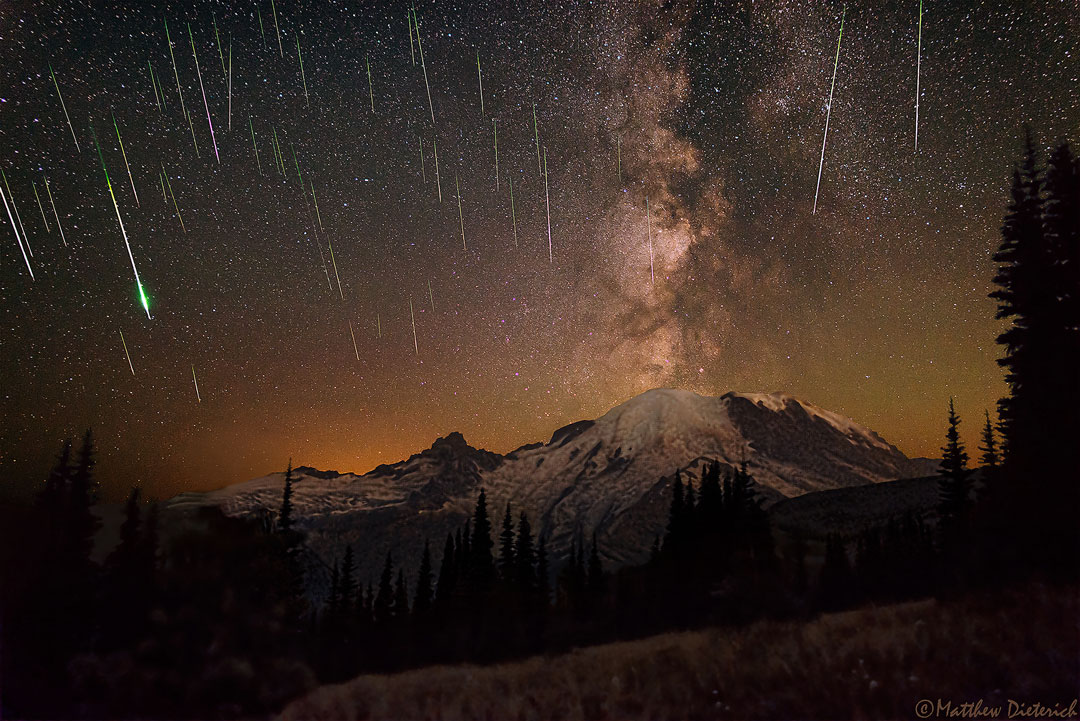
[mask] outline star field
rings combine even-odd
[[[937,455],[948,397],[954,395],[972,441],[978,417],[1004,393],[989,289],[1011,168],[1027,124],[1043,144],[1076,139],[1080,126],[1080,19],[1073,3],[924,3],[918,152],[913,147],[918,2],[848,4],[816,215],[811,213],[842,4],[772,0],[724,5],[650,2],[418,3],[415,9],[424,62],[411,46],[407,4],[251,0],[180,2],[6,2],[0,9],[0,161],[32,252],[32,281],[7,216],[0,216],[0,471],[15,486],[40,480],[63,439],[93,426],[106,493],[117,497],[136,482],[158,497],[244,480],[294,463],[358,472],[405,457],[456,429],[474,445],[504,452],[659,385],[717,394],[732,390],[784,390],[867,424],[910,455]],[[97,137],[153,317],[146,317],[91,132]],[[68,245],[61,240],[44,187],[47,177]],[[80,151],[48,73],[51,62]],[[110,113],[114,114],[132,175],[130,182]],[[189,23],[206,98],[204,103],[188,33]],[[169,21],[176,76],[164,32]]]

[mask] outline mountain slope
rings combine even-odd
[[[466,520],[481,486],[486,488],[494,522],[500,521],[507,502],[530,515],[534,529],[546,535],[554,558],[565,554],[574,538],[589,540],[595,531],[605,562],[617,565],[640,562],[666,522],[669,484],[677,469],[693,481],[706,463],[715,460],[731,468],[745,462],[767,503],[813,491],[861,485],[925,474],[925,463],[910,460],[874,432],[846,418],[782,393],[730,393],[714,398],[674,389],[654,389],[629,400],[596,419],[580,421],[556,430],[548,442],[527,445],[505,455],[474,449],[457,432],[436,441],[430,448],[399,463],[383,465],[363,475],[322,472],[304,466],[294,470],[296,523],[309,532],[309,544],[328,563],[349,543],[355,547],[362,579],[372,578],[389,550],[412,571],[425,537],[429,539],[437,557],[444,538]],[[205,494],[182,494],[169,503],[175,512],[192,505],[217,504],[230,514],[273,514],[280,502],[284,474],[279,473]]]

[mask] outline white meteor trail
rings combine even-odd
[[[273,16],[279,49],[279,56],[283,58],[283,52],[281,40],[280,30],[276,13],[276,6],[273,0],[271,1]]]
[[[480,96],[480,101],[482,116],[485,115],[483,91],[482,76],[479,54],[478,49],[476,52],[476,56],[478,75],[479,90]]]
[[[460,188],[458,176],[455,173],[455,183],[457,195],[457,201],[459,213],[459,222],[461,231],[461,235],[463,243],[463,249],[467,250],[466,242],[463,224],[463,219]]]
[[[335,257],[332,244],[328,238],[328,245],[331,259],[333,267],[335,271],[335,279],[337,283],[339,290],[339,295],[342,301],[343,299],[343,293]]]
[[[422,172],[422,180],[426,185],[426,170],[423,152],[422,138],[418,136],[418,141]]]
[[[827,108],[827,115],[823,139],[821,158],[819,164],[819,170],[812,214],[816,214],[816,209],[820,187],[828,131],[831,114],[835,84],[838,66],[838,61],[842,38],[842,34],[845,18],[846,20],[846,5],[842,13],[842,18],[834,63],[834,69]]]
[[[119,330],[120,336],[127,361],[133,377],[135,374],[129,352],[121,330]]]
[[[14,232],[16,236],[17,242],[31,277],[32,282],[35,279],[26,251],[21,240],[17,226],[9,208],[6,195],[0,187],[0,199],[2,199]]]
[[[496,191],[499,192],[499,182],[498,159],[497,127],[497,120],[493,118],[494,151],[495,174],[496,180]]]
[[[217,163],[220,164],[220,159],[216,143],[216,139],[208,106],[208,104],[202,80],[193,39],[193,35],[189,23],[188,25],[189,38],[195,61],[196,68],[207,117],[216,159]]]
[[[532,110],[534,125],[534,135],[536,147],[538,163],[538,172],[542,172],[541,163],[541,155],[538,132],[538,126],[536,112],[536,105],[534,102]]]
[[[371,111],[374,112],[373,90],[369,57],[365,56],[366,69],[367,77],[369,88],[369,96]]]
[[[51,189],[46,175],[44,178],[45,185],[52,209],[54,213],[54,218],[61,235],[63,242],[66,248],[68,245],[62,228],[53,197],[51,194]]]
[[[410,315],[412,328],[412,332],[414,337],[414,349],[417,356],[418,356],[418,347],[416,331],[415,324],[415,318],[413,310],[413,305],[411,296],[409,301],[410,311]]]
[[[919,7],[918,36],[917,64],[916,83],[915,106],[914,143],[914,150],[917,151],[918,147],[918,134],[919,112],[921,63],[921,38],[923,7],[923,2],[920,0]]]
[[[441,179],[439,171],[439,167],[437,151],[437,142],[433,137],[433,149],[435,164],[435,172],[437,183],[438,197],[440,204],[442,200],[441,191]]]
[[[413,13],[413,21],[416,32],[416,37],[417,45],[419,50],[427,95],[429,102],[429,109],[433,126],[435,125],[435,121],[428,77],[422,48],[422,44],[420,40],[418,19],[414,8]]]
[[[430,280],[428,280],[429,297],[432,311],[434,314],[435,309],[431,284]]]
[[[512,176],[510,176],[509,181],[510,198],[512,215],[513,236],[514,238],[515,247],[518,247],[518,238],[516,228],[516,214],[513,190]]]
[[[54,83],[61,105],[76,145],[77,151],[81,152],[76,135],[60,91],[56,77],[50,62],[49,64],[50,74]]]
[[[549,193],[548,184],[548,174],[546,158],[546,146],[543,152],[543,170],[545,186],[545,198],[547,221],[547,233],[549,245],[549,263],[553,262],[553,256],[551,230]]]
[[[352,341],[354,348],[354,352],[358,361],[360,360],[358,349],[353,328],[351,321],[349,319],[349,328]]]
[[[201,397],[198,386],[197,379],[195,372],[194,365],[191,366],[196,396],[197,394],[197,401],[201,404]]]
[[[10,200],[11,208],[14,213],[17,222],[23,239],[31,258],[34,255],[20,215],[15,202],[14,195],[8,183],[5,173],[0,168],[0,176],[7,191],[7,194]]]

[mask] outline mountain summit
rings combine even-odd
[[[458,432],[436,440],[431,447],[399,463],[382,465],[363,475],[295,469],[294,501],[296,523],[309,532],[309,544],[329,562],[347,542],[357,550],[362,578],[373,573],[385,552],[393,547],[395,558],[416,559],[425,537],[438,549],[445,535],[465,521],[482,486],[488,490],[489,506],[499,521],[508,500],[516,513],[525,509],[557,558],[566,552],[573,538],[589,539],[595,531],[605,561],[618,565],[643,561],[655,535],[662,535],[669,501],[667,489],[676,471],[695,481],[706,463],[716,461],[733,468],[745,462],[766,503],[814,491],[860,485],[925,474],[925,462],[909,459],[874,432],[844,417],[784,393],[729,393],[716,398],[676,389],[653,389],[616,406],[596,420],[583,420],[557,429],[546,443],[529,444],[503,455],[471,447]],[[273,513],[280,502],[284,473],[277,473],[205,494],[183,494],[169,502],[172,509],[213,503],[231,514]]]

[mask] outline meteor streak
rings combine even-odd
[[[220,159],[216,143],[216,139],[210,115],[207,101],[198,62],[192,34],[190,24],[187,25],[189,34],[189,38],[195,61],[197,73],[201,90],[211,135],[217,163],[220,164]]]
[[[171,39],[167,23],[167,19],[164,19],[164,23],[167,39],[167,43],[174,72],[174,76],[181,104],[182,114],[186,117],[190,118],[189,114],[186,109],[178,76],[177,66],[176,66]]]
[[[220,37],[216,23],[216,16],[212,14],[212,19],[215,38],[223,72],[223,76],[227,79],[227,71],[225,65],[225,61],[220,41]]]
[[[834,63],[834,69],[827,108],[827,116],[823,138],[821,157],[819,164],[819,171],[812,214],[816,214],[816,208],[820,186],[829,124],[831,116],[831,109],[833,102],[833,95],[838,65],[838,61],[842,38],[842,32],[846,15],[846,5],[842,13],[842,18]]]
[[[479,88],[482,117],[485,113],[484,106],[484,102],[482,80],[482,75],[479,55],[479,51],[477,49],[476,54]]]
[[[549,194],[548,187],[548,175],[546,157],[546,148],[545,146],[543,157],[543,170],[545,185],[545,199],[547,219],[547,232],[549,244],[549,263],[553,261],[552,246],[551,231]]]
[[[35,280],[31,266],[17,228],[5,195],[2,188],[0,188],[0,199],[2,199],[14,232],[16,236],[18,246],[23,256],[32,280]]]
[[[367,78],[369,86],[369,95],[371,111],[374,112],[374,108],[373,93],[371,73],[370,66],[369,58],[366,54],[365,59],[367,74]]]
[[[309,107],[309,101],[308,92],[306,84],[306,78],[304,70],[298,35],[295,36],[295,37],[301,74],[302,78],[303,86],[305,97],[305,105]]]
[[[189,111],[187,114],[187,119],[189,123],[189,128],[191,132],[194,146],[197,158],[201,157],[199,151],[196,137],[193,125],[193,120]]]
[[[166,190],[165,184],[164,171],[159,174],[159,180],[163,194],[163,200],[167,203],[169,199]]]
[[[512,175],[509,179],[510,197],[512,214],[513,234],[515,245],[515,247],[518,247],[518,238],[516,228],[516,214],[514,202]]]
[[[141,207],[135,187],[132,174],[128,162],[119,129],[114,116],[110,111],[110,115],[113,121],[122,155],[124,160],[126,169],[136,202],[137,207]]]
[[[124,350],[127,361],[133,377],[135,374],[129,352],[121,330],[118,329]]]
[[[191,366],[193,378],[195,390],[197,397],[197,401],[201,404],[201,397],[198,386],[197,379],[195,372],[194,365]]]
[[[424,183],[426,184],[426,170],[423,153],[422,139],[419,135],[418,138],[419,150],[421,163],[422,173],[422,178]]]
[[[542,172],[541,165],[541,154],[538,133],[538,128],[536,112],[536,104],[533,102],[533,108],[534,134],[536,146],[538,163],[538,172]]]
[[[460,187],[457,174],[455,172],[455,182],[457,193],[457,200],[459,212],[459,221],[463,244],[463,249],[467,250],[463,224],[463,218],[461,200]]]
[[[156,105],[160,112],[162,108],[161,104],[161,100],[158,91],[157,85],[155,81],[153,73],[152,64],[148,61],[149,72],[151,77],[152,89],[154,93]]]
[[[14,196],[7,181],[6,174],[0,168],[0,177],[2,177],[4,185],[7,191],[7,194],[10,199],[11,207],[14,212],[22,237],[26,244],[26,247],[31,257],[33,257],[32,249],[29,243],[28,236],[15,203]]]
[[[46,229],[47,233],[51,233],[51,230],[47,221],[39,195],[36,188],[36,182],[32,182],[32,184],[35,196],[36,201],[39,206],[39,210],[43,219]]]
[[[411,11],[407,11],[407,19],[409,35],[410,49],[412,65],[415,65],[416,60],[415,55],[415,47],[413,39],[413,32]]]
[[[232,40],[230,36],[228,67],[228,128],[231,132],[231,111],[232,89]]]
[[[497,130],[497,120],[493,118],[494,149],[496,185],[496,190],[499,191],[499,183],[498,160]]]
[[[178,219],[181,225],[183,232],[186,233],[186,228],[183,223],[182,219],[175,196],[171,187],[171,182],[165,169],[162,163],[162,174],[173,202],[175,211],[176,211]]]
[[[918,36],[917,66],[916,81],[915,108],[914,143],[914,150],[917,151],[918,147],[918,133],[919,111],[920,89],[921,61],[921,34],[922,26],[923,4],[922,0],[920,0],[919,7]]]
[[[276,7],[274,1],[275,0],[271,0],[273,16],[279,49],[279,56],[283,58],[283,51],[281,41],[280,31],[277,17],[276,12]]]
[[[412,298],[410,297],[409,301],[410,311],[410,315],[412,328],[412,332],[414,337],[414,349],[418,357],[418,347],[413,308]]]
[[[349,321],[349,327],[350,333],[354,347],[355,356],[358,361],[360,360],[358,349],[352,324],[350,319]]]
[[[436,140],[433,137],[433,146],[435,165],[435,173],[437,182],[438,196],[440,204],[442,199],[441,194],[441,179],[440,179]]]
[[[339,290],[339,295],[342,301],[343,299],[343,293],[339,275],[333,250],[332,245],[328,237],[328,245],[332,262],[335,272],[335,279],[337,282]]]
[[[97,140],[91,124],[90,130],[102,164],[103,170],[105,174],[107,185],[115,210],[129,256],[137,286],[139,293],[141,303],[147,315],[148,319],[152,319],[148,306],[148,301],[137,270],[130,245],[111,183],[111,182],[100,147]]]
[[[68,246],[62,228],[53,198],[47,176],[45,176],[44,180],[47,193],[54,215],[55,220],[65,246],[66,247]]]
[[[413,20],[416,31],[416,38],[417,44],[420,54],[421,62],[429,104],[429,109],[433,126],[435,125],[435,121],[429,83],[422,48],[422,44],[420,40],[418,19],[415,13],[415,9],[413,9]]]
[[[261,175],[261,163],[255,138],[253,127],[253,123],[250,114],[249,117],[249,127],[250,131],[257,162],[258,169]]]
[[[263,23],[261,15],[261,11],[257,5],[257,15],[259,27],[264,49],[264,51],[266,47],[265,36],[265,32]]]
[[[621,137],[617,137],[617,172],[620,185],[622,183],[621,170]]]
[[[50,62],[49,65],[50,73],[64,113],[75,142],[78,152],[81,152],[76,135],[61,94],[56,77]]]
[[[319,225],[320,230],[324,229],[321,218],[313,185],[313,182],[310,182],[311,191],[313,199],[315,209]]]
[[[381,318],[379,314],[377,312],[377,338],[381,338]]]
[[[431,305],[432,312],[435,313],[435,309],[431,284],[430,280],[427,281],[429,292],[429,297]]]

